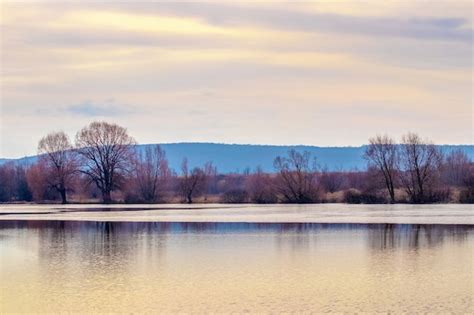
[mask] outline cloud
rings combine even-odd
[[[294,10],[292,4],[280,7],[267,4],[266,6],[249,6],[209,3],[188,3],[184,4],[164,3],[155,4],[147,6],[125,5],[115,7],[136,16],[150,17],[157,14],[159,15],[168,14],[176,16],[205,20],[208,26],[212,26],[230,30],[245,26],[261,27],[277,31],[297,31],[308,32],[312,31],[345,34],[357,34],[369,36],[398,37],[432,40],[459,41],[472,42],[472,22],[464,16],[445,16],[441,17],[417,16],[417,12],[412,12],[413,16],[373,16],[351,15],[346,10],[345,14],[325,13],[309,10]],[[470,4],[466,2],[464,10],[471,10]],[[345,3],[340,3],[339,7],[344,7]]]
[[[65,109],[65,111],[74,115],[84,116],[89,117],[113,117],[129,115],[135,113],[129,106],[116,104],[113,100],[106,100],[101,103],[96,103],[89,101],[84,101],[84,102],[68,106]]]
[[[320,145],[356,145],[362,143],[375,132],[385,131],[397,134],[416,129],[434,141],[447,143],[472,142],[472,29],[471,2],[383,1],[322,1],[300,3],[290,2],[184,3],[146,2],[99,2],[92,0],[85,4],[62,1],[40,5],[9,2],[2,6],[0,25],[2,29],[1,124],[4,154],[12,156],[33,153],[37,140],[31,135],[42,135],[54,129],[64,129],[71,135],[94,119],[103,119],[125,125],[139,142],[206,141],[260,143],[304,143]]]

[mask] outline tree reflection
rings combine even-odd
[[[152,256],[162,256],[169,236],[179,234],[237,234],[241,233],[264,234],[271,234],[275,236],[278,247],[282,250],[308,249],[310,245],[315,246],[317,238],[322,234],[326,234],[325,238],[343,239],[345,243],[356,237],[360,240],[359,235],[366,235],[368,247],[373,250],[388,250],[401,248],[414,249],[437,246],[447,241],[464,241],[474,230],[474,226],[466,225],[381,224],[332,224],[310,223],[211,223],[203,222],[199,223],[179,222],[102,222],[68,221],[0,221],[0,228],[37,230],[38,236],[40,255],[46,259],[53,257],[60,259],[77,259],[86,263],[91,263],[98,255],[106,264],[120,258],[126,266],[130,260],[137,256],[136,250],[144,251],[145,255]]]
[[[400,248],[405,248],[415,250],[422,247],[432,247],[441,245],[444,242],[449,240],[456,241],[464,241],[470,233],[474,230],[474,226],[464,225],[440,225],[418,224],[376,224],[368,226],[368,243],[370,248],[376,250],[388,250]]]

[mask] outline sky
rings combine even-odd
[[[38,139],[52,131],[63,130],[74,140],[76,131],[95,120],[114,122],[124,126],[139,143],[205,142],[257,144],[302,144],[324,146],[356,146],[366,143],[369,137],[383,132],[398,138],[409,130],[440,144],[473,144],[473,6],[471,1],[332,1],[306,2],[240,2],[236,1],[202,2],[51,1],[47,2],[1,1],[0,157],[17,157],[36,154]]]

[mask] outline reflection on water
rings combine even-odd
[[[0,285],[0,312],[58,312],[62,311],[89,312],[245,312],[305,311],[366,312],[455,312],[460,313],[472,311],[474,226],[467,225],[321,224],[308,223],[294,224],[122,222],[36,221],[0,221],[0,248],[1,252]]]

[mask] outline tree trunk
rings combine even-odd
[[[65,190],[65,188],[61,188],[60,187],[59,192],[61,196],[62,204],[67,204],[66,188]]]
[[[395,202],[395,194],[394,189],[395,188],[391,187],[390,192],[390,201],[393,205]]]
[[[103,198],[103,203],[106,204],[110,204],[112,201],[111,196],[111,192],[109,190],[105,190],[102,192]]]
[[[390,199],[390,203],[394,204],[395,202],[395,193],[394,186],[393,182],[391,178],[389,178],[389,184],[388,188],[389,188]]]

